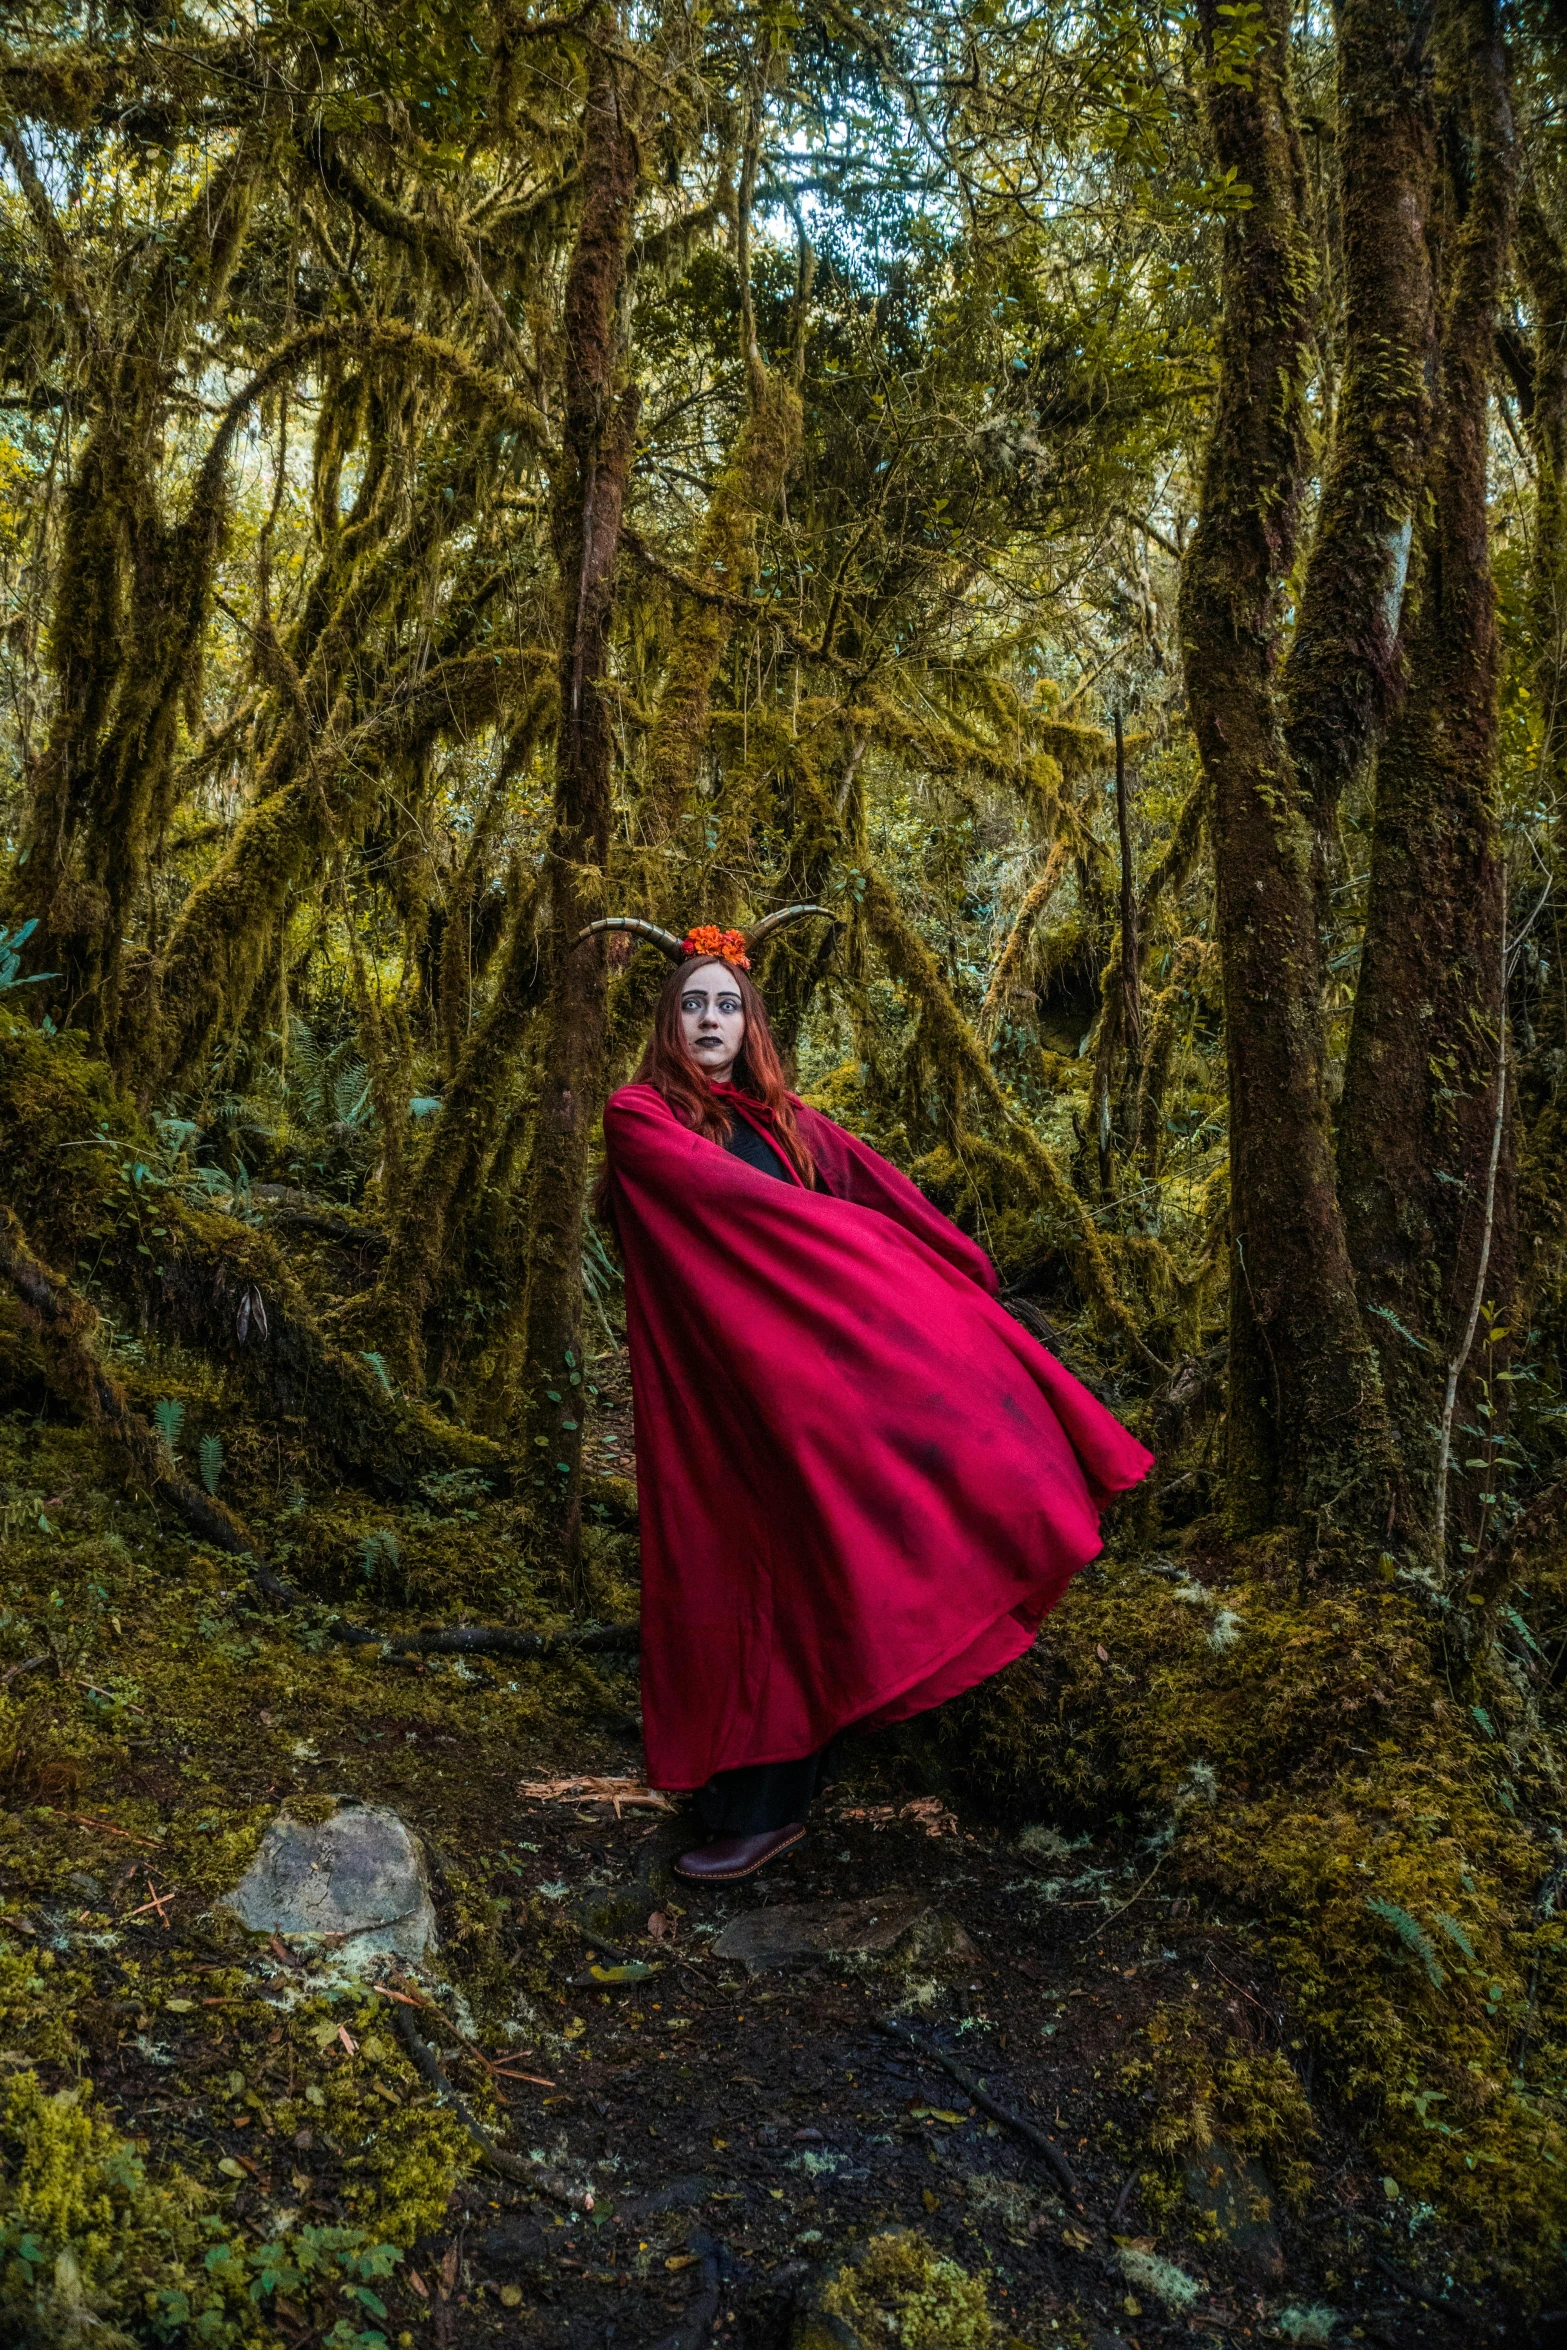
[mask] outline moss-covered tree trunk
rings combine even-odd
[[[1312,814],[1283,737],[1276,657],[1286,580],[1294,560],[1306,455],[1305,372],[1310,323],[1311,262],[1303,221],[1302,165],[1289,85],[1287,5],[1266,0],[1241,71],[1232,19],[1206,0],[1199,13],[1208,66],[1206,112],[1216,165],[1250,187],[1250,201],[1225,227],[1218,406],[1204,468],[1200,515],[1183,570],[1179,619],[1193,724],[1211,793],[1230,1096],[1232,1203],[1228,1472],[1230,1519],[1238,1531],[1294,1520],[1310,1510],[1386,1513],[1377,1448],[1383,1415],[1373,1359],[1361,1330],[1336,1194],[1324,1065]]]
[[[1436,1514],[1436,1466],[1449,1366],[1462,1345],[1476,1287],[1505,1300],[1513,1277],[1510,1151],[1493,1177],[1502,1062],[1504,873],[1496,816],[1500,642],[1488,545],[1487,448],[1495,321],[1508,267],[1513,193],[1512,135],[1505,58],[1494,0],[1466,0],[1442,29],[1447,103],[1452,111],[1447,284],[1425,523],[1418,540],[1407,641],[1409,687],[1379,759],[1367,926],[1347,1064],[1339,1147],[1345,1217],[1361,1300],[1372,1319],[1393,1421],[1426,1526]],[[1460,1392],[1459,1421],[1472,1416]]]
[[[254,127],[241,136],[152,255],[105,289],[79,270],[45,187],[14,131],[3,144],[60,287],[87,424],[64,500],[65,518],[47,642],[55,708],[48,744],[33,773],[26,891],[43,920],[56,980],[54,1005],[104,1042],[117,1038],[128,945],[153,854],[175,803],[175,755],[182,704],[194,733],[199,706],[202,640],[223,519],[222,502],[199,486],[182,521],[170,518],[158,489],[169,394],[183,346],[197,325],[216,316],[244,244],[273,140]]]
[[[1288,744],[1317,834],[1319,877],[1326,877],[1341,792],[1369,757],[1397,700],[1399,623],[1416,515],[1426,464],[1435,335],[1428,229],[1434,170],[1434,133],[1427,61],[1429,10],[1417,0],[1346,0],[1338,13],[1338,141],[1343,258],[1344,368],[1318,521],[1285,678]]]
[[[592,1129],[600,1103],[606,1028],[605,975],[601,945],[567,952],[582,925],[602,912],[612,804],[612,727],[603,685],[624,492],[634,446],[637,396],[624,381],[617,318],[637,191],[638,154],[623,74],[609,52],[606,17],[590,50],[584,120],[581,219],[564,298],[565,383],[562,450],[552,518],[561,597],[561,648],[555,820],[548,861],[550,921],[558,962],[544,1047],[531,1172],[525,1354],[525,1432],[541,1519],[555,1530],[567,1561],[576,1559],[580,1529],[582,1383],[582,1246],[585,1186]]]
[[[1528,418],[1529,442],[1535,465],[1535,523],[1529,578],[1529,618],[1532,682],[1540,731],[1537,774],[1540,791],[1560,804],[1567,791],[1567,247],[1533,194],[1521,198],[1518,221],[1518,255],[1534,321],[1532,382]]]

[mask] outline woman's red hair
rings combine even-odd
[[[683,1125],[716,1141],[724,1142],[732,1130],[732,1116],[686,1049],[681,1025],[680,1000],[694,973],[712,963],[729,972],[744,1007],[746,1026],[744,1041],[730,1081],[769,1111],[771,1130],[780,1148],[807,1184],[814,1183],[814,1162],[798,1130],[781,1060],[770,1031],[763,999],[745,971],[712,957],[701,957],[682,964],[667,980],[655,1009],[652,1032],[632,1081],[653,1085],[666,1099]]]

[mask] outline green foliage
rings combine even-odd
[[[200,1474],[203,1486],[210,1495],[217,1495],[224,1467],[224,1453],[221,1439],[215,1434],[209,1433],[201,1438],[198,1453]]]
[[[0,925],[0,991],[31,984],[38,984],[57,977],[57,973],[34,973],[20,977],[22,948],[38,928],[38,919],[32,918],[24,922],[12,932]]]
[[[154,1419],[162,1445],[171,1463],[177,1462],[179,1443],[185,1419],[186,1408],[183,1402],[176,1399],[160,1399],[154,1407]]]
[[[389,1526],[371,1529],[364,1537],[360,1555],[363,1578],[367,1582],[385,1582],[396,1576],[401,1564],[399,1545],[394,1531]]]
[[[1371,1912],[1392,1927],[1407,1950],[1418,1959],[1433,1987],[1440,1990],[1447,1979],[1429,1935],[1414,1917],[1397,1903],[1379,1896],[1368,1896],[1366,1906]]]
[[[224,2224],[203,2189],[179,2171],[155,2182],[139,2154],[95,2110],[90,2089],[45,2093],[32,2073],[22,2073],[11,2084],[0,2129],[8,2176],[7,2208],[0,2220],[0,2311],[9,2339],[38,2350],[83,2339],[127,2344],[130,2338],[116,2321],[151,2321],[153,2340],[195,2339],[215,2350],[259,2349],[264,2339],[236,2275],[222,2273],[226,2243],[207,2249]]]

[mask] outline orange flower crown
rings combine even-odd
[[[723,930],[713,924],[701,924],[693,927],[680,943],[681,959],[714,958],[747,971],[752,967],[747,953],[745,934],[738,930]]]

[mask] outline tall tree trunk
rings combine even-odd
[[[1217,165],[1251,188],[1250,205],[1226,225],[1218,406],[1204,470],[1200,515],[1183,570],[1179,617],[1192,719],[1211,793],[1228,1059],[1232,1204],[1228,1474],[1230,1519],[1237,1532],[1295,1520],[1310,1509],[1386,1513],[1376,1368],[1359,1323],[1335,1187],[1324,1065],[1311,812],[1285,742],[1277,685],[1278,646],[1286,579],[1294,560],[1307,442],[1304,390],[1311,286],[1300,151],[1289,85],[1287,0],[1265,0],[1243,67],[1230,53],[1238,37],[1214,0],[1201,0],[1199,19],[1210,68],[1205,107]]]
[[[1559,804],[1567,790],[1567,249],[1538,202],[1528,195],[1520,202],[1518,224],[1519,259],[1533,317],[1533,365],[1528,430],[1536,471],[1534,533],[1529,585],[1532,686],[1541,731],[1538,752],[1538,790]]]
[[[1344,0],[1338,11],[1338,139],[1343,241],[1345,360],[1322,501],[1285,678],[1288,744],[1316,828],[1319,882],[1326,878],[1340,795],[1374,750],[1397,699],[1401,676],[1398,647],[1401,608],[1427,454],[1435,324],[1427,232],[1434,176],[1434,131],[1427,65],[1429,11],[1422,0]]]
[[[599,1106],[606,1028],[603,947],[566,951],[584,923],[602,913],[612,807],[612,730],[603,688],[624,492],[634,447],[637,395],[622,383],[617,319],[637,192],[638,156],[621,70],[609,52],[607,13],[589,54],[581,175],[582,213],[564,296],[565,383],[562,457],[554,504],[553,528],[561,595],[561,656],[555,821],[548,863],[550,918],[559,963],[545,1041],[532,1162],[525,1354],[525,1430],[540,1518],[555,1531],[573,1571],[579,1550],[583,1381],[581,1261],[585,1186],[592,1126]]]
[[[1427,1528],[1437,1512],[1436,1461],[1447,1373],[1468,1322],[1475,1287],[1505,1298],[1512,1282],[1511,1150],[1502,1150],[1500,1183],[1491,1196],[1502,1067],[1504,874],[1495,804],[1501,653],[1487,531],[1487,441],[1496,313],[1507,273],[1513,205],[1512,133],[1505,60],[1495,0],[1460,0],[1442,31],[1447,95],[1457,118],[1448,154],[1473,160],[1472,187],[1453,177],[1448,193],[1453,221],[1432,454],[1407,635],[1409,688],[1379,758],[1367,925],[1347,1063],[1339,1146],[1345,1218],[1361,1301],[1371,1317],[1395,1429]]]

